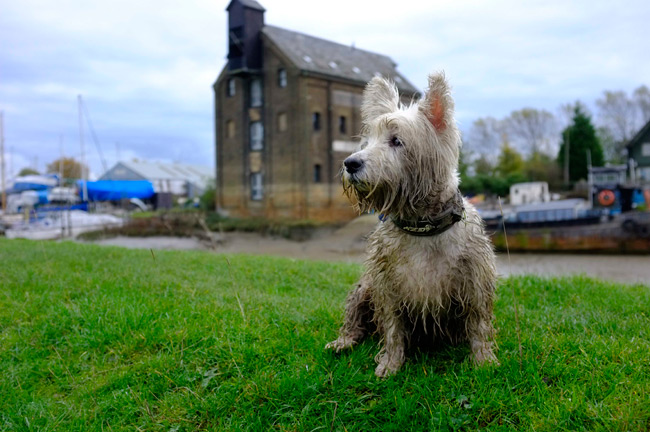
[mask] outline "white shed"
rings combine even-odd
[[[155,193],[171,193],[178,196],[184,196],[190,198],[201,195],[209,183],[214,177],[214,171],[213,167],[173,163],[152,162],[135,160],[133,161],[123,161],[119,162],[100,177],[99,180],[148,180],[153,184]]]
[[[510,204],[515,205],[549,202],[551,200],[548,187],[548,183],[544,182],[528,182],[526,183],[519,183],[513,184],[510,188]]]

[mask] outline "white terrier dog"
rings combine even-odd
[[[353,346],[374,329],[381,335],[381,349],[377,357],[376,376],[383,377],[396,373],[405,361],[405,348],[416,341],[415,335],[426,335],[430,342],[439,338],[455,343],[469,341],[473,361],[477,364],[497,361],[492,349],[493,327],[493,304],[497,279],[493,249],[484,232],[482,220],[473,206],[463,199],[459,192],[458,167],[460,136],[453,117],[454,105],[444,74],[429,76],[429,87],[423,99],[406,107],[401,104],[396,86],[381,78],[374,78],[365,89],[361,110],[363,123],[361,149],[345,160],[342,176],[345,192],[361,212],[376,210],[382,219],[369,238],[364,274],[347,299],[344,322],[338,338],[325,347],[338,351]]]

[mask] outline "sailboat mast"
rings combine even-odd
[[[5,166],[4,143],[4,132],[3,117],[4,113],[0,110],[0,167],[2,172],[1,175],[1,179],[2,197],[1,195],[2,203],[2,211],[4,216],[6,210],[6,199],[5,176]]]
[[[78,105],[79,127],[80,135],[81,157],[81,164],[82,186],[82,201],[86,203],[88,199],[87,182],[87,172],[85,156],[84,136],[83,132],[82,109],[82,96],[78,94]]]
[[[59,139],[59,148],[60,152],[59,163],[59,186],[64,186],[65,181],[64,183],[63,169],[64,165],[63,166],[64,161],[63,142],[63,134],[60,134]]]

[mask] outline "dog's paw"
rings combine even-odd
[[[490,365],[495,366],[499,366],[500,364],[496,356],[490,348],[484,348],[472,354],[472,360],[475,366],[485,366]]]
[[[375,370],[375,375],[380,378],[384,378],[396,374],[403,364],[404,363],[404,359],[403,355],[392,356],[385,354],[378,359],[378,365]]]
[[[400,367],[394,367],[394,365],[393,365],[381,363],[376,367],[375,371],[375,375],[379,378],[385,378],[389,376],[394,375],[396,374],[399,368]]]
[[[351,338],[341,336],[335,340],[325,345],[325,349],[333,350],[337,353],[344,349],[349,348],[356,344],[355,340]]]

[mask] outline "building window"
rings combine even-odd
[[[287,74],[286,69],[282,68],[281,68],[279,69],[278,70],[278,83],[279,87],[283,88],[287,86]]]
[[[321,183],[321,165],[319,164],[315,164],[314,167],[314,176],[313,174],[314,183]]]
[[[263,199],[263,182],[262,173],[252,173],[250,177],[250,181],[251,199],[252,200],[258,201]]]
[[[232,120],[228,120],[226,123],[226,137],[229,138],[233,138],[235,134],[235,122]]]
[[[227,82],[227,86],[226,91],[227,97],[231,97],[235,95],[236,93],[236,83],[234,79],[233,78],[229,78]]]
[[[650,180],[650,167],[642,167],[644,168],[639,168],[639,175],[641,179],[646,180]]]
[[[257,78],[251,81],[250,86],[250,107],[258,107],[262,106],[262,83],[261,79]]]
[[[312,116],[312,120],[313,130],[316,131],[320,131],[321,129],[321,116],[319,112],[314,112]]]
[[[281,113],[279,115],[278,113],[277,123],[278,129],[281,133],[287,130],[287,114],[285,113]]]
[[[342,134],[346,134],[347,132],[346,117],[344,116],[340,116],[339,119],[339,132]]]
[[[254,151],[258,151],[263,149],[263,138],[264,132],[262,122],[258,121],[250,123],[250,149]]]

